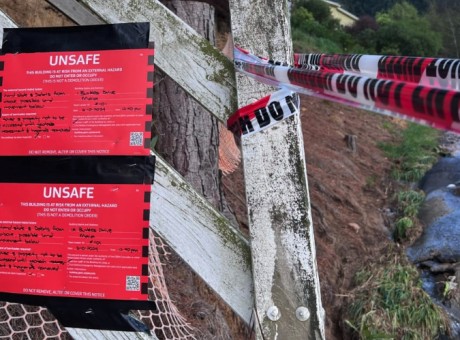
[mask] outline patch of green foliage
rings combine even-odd
[[[351,35],[344,31],[337,20],[332,17],[328,4],[321,0],[297,0],[294,5],[291,15],[292,34],[294,47],[295,52],[312,52],[331,53],[346,52],[355,42]]]
[[[414,6],[405,1],[393,3],[392,7],[384,7],[385,11],[377,12],[376,17],[364,16],[352,27],[346,28],[342,27],[338,21],[332,17],[328,4],[321,0],[298,0],[294,1],[291,19],[294,49],[296,52],[347,53],[387,54],[398,55],[435,56],[441,48],[442,35],[432,29],[433,20],[429,20],[428,15],[421,15]]]
[[[435,56],[441,48],[442,43],[442,39],[440,34],[432,30],[430,22],[425,16],[421,16],[414,6],[405,1],[396,4],[386,12],[377,13],[376,20],[380,28],[376,31],[375,48],[379,54],[402,55],[425,56]]]
[[[433,0],[430,8],[427,14],[427,17],[430,22],[433,29],[441,34],[442,38],[442,49],[440,53],[441,56],[453,58],[460,58],[460,47],[458,42],[460,41],[460,21],[456,19],[460,16],[460,2],[456,1],[437,0]]]
[[[425,173],[434,163],[437,159],[437,150],[440,133],[439,131],[429,127],[410,123],[407,128],[401,131],[397,129],[394,133],[398,135],[398,143],[380,143],[379,146],[385,153],[395,164],[392,173],[393,178],[397,180],[409,182],[416,182],[420,180]]]
[[[402,214],[406,217],[412,218],[416,217],[419,211],[420,207],[424,200],[425,196],[424,191],[412,190],[406,191],[401,191],[397,194],[397,198],[398,208]]]
[[[307,51],[313,53],[335,53],[341,50],[340,46],[335,42],[329,39],[325,38],[312,36],[298,29],[293,29],[292,34],[293,43],[293,47],[295,51]]]
[[[414,226],[414,222],[412,218],[405,216],[398,219],[395,224],[395,228],[393,232],[393,236],[396,241],[404,241],[407,237],[408,230],[412,228]]]
[[[408,236],[408,232],[412,227],[418,223],[417,217],[420,207],[424,200],[425,195],[422,191],[410,190],[405,191],[400,191],[396,196],[396,204],[398,208],[398,213],[399,217],[396,222],[393,233],[393,237],[397,242],[401,242],[406,240]]]
[[[417,270],[409,264],[404,255],[390,251],[391,254],[387,255],[381,259],[379,265],[373,265],[363,269],[357,273],[355,278],[357,286],[353,292],[352,300],[347,310],[347,319],[346,324],[353,329],[360,339],[390,339],[413,340],[436,339],[438,335],[446,333],[448,329],[447,317],[442,309],[434,303],[426,292],[422,289]]]
[[[437,130],[425,126],[414,124],[409,124],[407,128],[402,130],[393,125],[386,124],[385,128],[392,132],[396,138],[396,142],[390,143],[380,143],[379,145],[389,159],[393,161],[392,177],[398,181],[411,182],[418,182],[437,160],[438,156],[437,149],[439,140],[441,133]],[[398,217],[395,223],[393,231],[393,237],[396,242],[405,242],[408,238],[409,230],[418,224],[417,215],[420,207],[424,199],[424,193],[421,191],[403,189],[396,194],[395,203],[398,208],[397,213]]]

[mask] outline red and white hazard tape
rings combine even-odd
[[[327,54],[294,54],[294,65],[297,67],[309,67],[316,66],[321,67],[318,69],[361,75],[381,79],[397,80],[407,82],[411,82],[426,86],[454,90],[460,90],[460,60],[456,59],[411,57],[399,56],[365,55],[357,54],[354,55]]]
[[[252,134],[268,128],[285,119],[295,114],[298,114],[298,96],[292,92],[284,89],[282,89],[269,96],[267,96],[250,105],[244,107],[240,109],[227,120],[227,127],[237,135],[248,136]]]
[[[240,49],[236,48],[234,52],[234,62],[237,70],[261,82],[291,91],[315,96],[384,114],[422,123],[438,128],[460,132],[460,119],[459,114],[460,92],[450,89],[454,82],[457,89],[458,71],[460,61],[443,59],[418,58],[405,63],[397,58],[394,62],[401,66],[390,68],[393,59],[385,59],[381,56],[370,57],[342,56],[335,59],[331,58],[311,57],[305,56],[301,58],[298,55],[296,61],[299,66],[305,62],[310,62],[310,69],[298,67],[285,66],[271,63],[267,60],[260,58]],[[425,81],[431,82],[429,78],[433,78],[433,84],[440,84],[444,82],[452,84],[443,88],[424,85]],[[235,118],[231,117],[229,122],[234,124]],[[401,70],[402,65],[406,65],[405,72]],[[447,80],[446,71],[451,78]],[[252,107],[253,111],[260,108]]]

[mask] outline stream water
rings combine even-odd
[[[418,265],[422,272],[422,280],[424,289],[431,295],[435,302],[444,307],[450,317],[453,333],[449,339],[460,339],[460,287],[448,292],[444,289],[446,282],[456,277],[456,282],[460,283],[460,136],[447,134],[445,140],[446,147],[450,149],[452,156],[441,158],[425,176],[420,183],[420,188],[427,194],[420,211],[419,217],[425,227],[422,234],[406,252],[411,261]],[[447,299],[447,292],[451,293]]]

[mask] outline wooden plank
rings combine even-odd
[[[6,14],[2,11],[0,11],[0,47],[1,47],[3,40],[3,28],[13,28],[17,27],[17,26],[11,18]]]
[[[146,334],[147,333],[135,332],[112,331],[108,330],[98,330],[78,328],[65,328],[69,333],[73,339],[90,340],[159,340],[154,334],[150,335]]]
[[[217,211],[203,197],[196,193],[185,179],[158,156],[156,164],[155,182],[152,188],[150,226],[166,240],[169,244],[192,268],[242,319],[249,323],[253,308],[253,287],[252,283],[250,249],[247,240]]]
[[[236,110],[236,99],[234,69],[231,62],[205,39],[200,36],[191,28],[170,11],[157,0],[141,1],[132,1],[126,0],[112,1],[109,6],[106,0],[81,0],[108,23],[149,21],[151,25],[151,33],[150,38],[155,44],[155,64],[167,74],[204,107],[221,121],[226,122],[227,117]]]
[[[309,198],[303,140],[299,116],[294,116],[269,129],[246,138],[242,140],[242,151],[243,155],[250,228],[254,283],[257,315],[259,320],[258,339],[324,339],[324,312],[321,303]],[[288,1],[252,0],[230,0],[232,31],[235,43],[256,54],[282,61],[290,61],[292,57],[292,47],[290,31]],[[248,104],[270,93],[271,89],[242,76],[237,76],[238,103],[240,107]],[[311,315],[306,321],[300,321],[296,314],[299,307],[306,307]]]
[[[95,15],[84,6],[77,1],[69,0],[45,0],[49,3],[55,7],[71,19],[76,23],[80,25],[92,25],[103,24],[105,23],[102,19]]]

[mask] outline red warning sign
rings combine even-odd
[[[150,185],[112,184],[34,184],[0,183],[0,192],[9,193],[0,197],[0,292],[66,297],[131,300],[147,300],[148,266],[148,216]]]
[[[0,57],[1,96],[0,129],[0,155],[42,156],[75,155],[148,155],[150,147],[150,135],[153,89],[153,49],[127,49],[119,50],[9,54]]]

